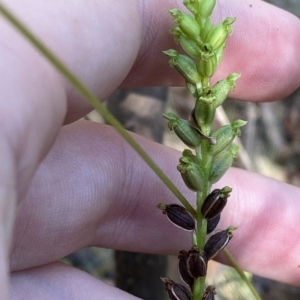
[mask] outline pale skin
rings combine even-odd
[[[167,222],[166,218],[154,207],[160,202],[178,202],[153,173],[111,127],[81,121],[62,127],[81,118],[91,109],[72,88],[42,57],[1,18],[0,23],[1,98],[0,107],[0,280],[1,300],[16,299],[126,299],[137,299],[79,271],[55,262],[60,258],[81,248],[91,246],[155,253],[177,254],[179,250],[190,248],[190,236]],[[167,12],[168,8],[182,7],[181,0],[148,1],[138,0],[63,1],[9,0],[3,1],[67,64],[100,99],[106,99],[118,86],[133,87],[156,85],[182,85],[180,78],[168,65],[168,59],[160,52],[175,46],[168,30],[174,25]],[[295,285],[300,285],[300,228],[299,224],[300,192],[298,188],[249,172],[231,169],[218,185],[231,185],[233,192],[222,218],[222,226],[235,225],[239,227],[228,248],[243,268],[257,274]],[[299,52],[300,21],[291,14],[257,0],[248,1],[220,0],[215,13],[215,20],[220,21],[228,16],[236,16],[235,32],[228,41],[225,58],[214,80],[225,77],[231,72],[242,72],[234,96],[242,100],[261,101],[277,100],[293,92],[300,84]],[[185,187],[176,169],[179,153],[172,149],[135,137],[175,183],[188,199],[194,199],[194,194]],[[10,288],[8,269],[12,271]]]

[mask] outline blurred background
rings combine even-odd
[[[297,133],[300,126],[300,92],[299,90],[282,101],[270,103],[252,103],[240,102],[234,99],[228,99],[217,114],[216,126],[224,125],[236,119],[244,119],[248,121],[247,126],[243,127],[241,141],[243,147],[236,165],[241,168],[252,170],[260,173],[300,187],[300,137]],[[167,276],[179,282],[177,266],[178,261],[176,257],[170,257],[101,249],[92,247],[80,250],[63,259],[63,261],[89,273],[136,296],[146,300],[164,300],[169,299],[159,278]],[[162,117],[162,113],[173,111],[182,118],[187,119],[194,104],[194,100],[190,97],[185,88],[155,87],[131,90],[117,90],[106,102],[107,108],[118,118],[125,128],[155,141],[183,151],[183,145],[174,134],[167,129],[167,123]],[[235,270],[211,261],[207,278],[207,283],[217,285],[217,300],[250,300],[255,299],[241,280]],[[300,288],[287,285],[249,274],[247,274],[264,300],[293,300],[300,299]],[[270,0],[269,2],[293,13],[300,17],[300,0]],[[103,122],[102,118],[95,112],[91,112],[85,119],[97,122]]]

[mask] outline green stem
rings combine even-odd
[[[203,188],[202,192],[197,192],[197,247],[202,250],[204,249],[206,233],[207,229],[207,223],[206,219],[203,219],[201,212],[201,208],[205,199],[207,196],[209,192],[208,191],[208,185],[207,185]]]
[[[103,105],[99,101],[95,95],[57,58],[36,36],[31,33],[27,27],[23,24],[0,2],[0,13],[36,48],[44,55],[47,60],[51,62],[54,67],[71,83],[86,100],[89,104],[95,108],[97,112],[101,114],[105,120],[113,126],[117,131],[138,154],[163,182],[195,218],[197,213],[177,188],[166,175],[133,138]]]
[[[196,279],[195,279],[193,291],[193,300],[200,300],[202,299],[205,288],[205,281],[206,277],[205,276],[203,277],[199,277]]]
[[[205,185],[201,191],[197,192],[196,206],[197,208],[197,229],[196,236],[197,246],[200,250],[204,250],[206,233],[207,233],[207,220],[202,217],[201,210],[204,201],[208,194],[209,194],[210,186],[208,179],[207,179]],[[203,170],[205,177],[208,178],[208,174],[210,167],[206,165],[207,155],[207,144],[206,146],[207,141],[204,140],[201,144],[201,147],[196,148],[196,154],[198,157],[202,157],[202,162],[201,169]],[[205,289],[205,282],[206,276],[204,276],[196,279],[194,283],[193,294],[193,300],[201,300]]]
[[[196,236],[197,246],[200,250],[204,249],[206,233],[207,231],[207,223],[206,219],[203,218],[201,213],[201,209],[203,202],[206,197],[207,193],[208,185],[206,185],[201,192],[197,192],[197,229]],[[193,300],[201,300],[205,289],[205,282],[206,276],[204,276],[196,279],[194,283],[193,292]]]
[[[256,300],[262,300],[255,288],[252,284],[251,282],[245,274],[237,262],[231,254],[227,249],[224,249],[223,252],[226,257],[230,262],[233,268],[235,269],[242,279],[244,281],[251,291]]]

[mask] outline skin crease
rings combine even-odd
[[[154,207],[159,202],[177,202],[174,198],[130,148],[107,126],[78,122],[61,128],[84,115],[91,109],[46,61],[1,18],[0,23],[1,90],[0,113],[0,278],[1,300],[9,300],[8,258],[11,251],[12,284],[11,299],[42,299],[69,299],[86,299],[87,294],[78,290],[78,282],[90,292],[89,299],[117,299],[136,299],[132,296],[111,288],[83,273],[55,263],[58,258],[84,246],[95,245],[119,249],[176,254],[183,244],[189,245],[189,236],[170,225]],[[36,0],[6,0],[6,4],[61,58],[100,99],[105,99],[117,86],[134,87],[154,85],[178,85],[183,84],[160,51],[175,47],[168,30],[174,25],[166,10],[175,7],[182,7],[181,1],[104,0],[98,1],[81,1],[77,0],[41,2]],[[244,268],[264,276],[294,284],[300,284],[300,271],[298,258],[300,234],[298,227],[299,206],[297,202],[299,192],[297,188],[248,172],[231,169],[220,184],[232,186],[234,191],[222,218],[223,226],[232,225],[240,226],[228,248]],[[241,72],[242,76],[233,95],[242,100],[264,101],[277,99],[287,95],[297,88],[300,82],[300,69],[296,63],[300,28],[299,19],[259,0],[247,1],[220,0],[213,17],[218,22],[228,16],[237,16],[234,33],[229,39],[224,60],[214,80],[221,78],[232,72]],[[138,138],[147,150],[188,197],[194,199],[193,195],[184,187],[175,168],[179,154],[172,150]],[[13,234],[12,229],[16,215],[15,229]],[[170,239],[176,234],[177,240]],[[116,156],[120,165],[116,166]]]

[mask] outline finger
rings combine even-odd
[[[11,281],[11,299],[14,300],[22,299],[39,300],[41,299],[46,300],[79,300],[88,299],[92,300],[107,299],[107,300],[112,299],[137,300],[138,298],[128,294],[110,285],[106,284],[84,272],[60,263],[54,263],[52,264],[24,271],[13,273]]]
[[[178,202],[153,173],[124,142],[120,140],[114,130],[108,126],[83,122],[64,127],[56,144],[39,169],[18,216],[16,227],[16,233],[11,262],[13,270],[18,270],[51,262],[80,248],[92,245],[117,249],[145,252],[177,254],[179,250],[191,248],[191,234],[174,227],[156,207],[159,202]],[[298,188],[252,173],[232,168],[218,186],[222,187],[228,185],[234,189],[222,216],[221,229],[230,225],[239,226],[229,247],[243,268],[260,275],[294,284],[300,284],[299,260],[298,255],[300,248],[300,229],[298,225],[300,192]],[[175,167],[178,163],[179,153],[172,149],[138,138],[143,146],[192,203],[196,195],[186,189]]]
[[[8,297],[7,282],[8,269],[7,264],[8,249],[10,242],[16,203],[21,200],[38,165],[49,149],[52,144],[69,108],[69,116],[73,115],[72,106],[68,107],[69,101],[73,97],[75,103],[79,96],[73,96],[74,91],[32,46],[26,41],[1,17],[0,22],[0,39],[1,75],[0,86],[2,99],[0,106],[1,131],[0,136],[1,154],[0,163],[0,211],[4,213],[0,214],[0,263],[3,267],[0,271],[0,286],[4,299]],[[100,20],[107,20],[110,16],[104,19],[102,13],[106,14],[109,1],[100,3],[95,1],[89,5],[83,0],[80,6],[78,1],[70,1],[63,3],[59,1],[49,3],[42,5],[39,1],[30,0],[21,2],[17,1],[4,1],[7,6],[19,17],[76,73],[80,70],[79,75],[85,83],[91,81],[89,87],[94,88],[96,79],[94,75],[107,68],[107,62],[111,63],[108,69],[116,69],[111,62],[105,55],[113,55],[114,51],[104,52],[103,46],[113,47],[118,45],[111,43],[112,38],[99,38],[101,31],[109,31],[109,35],[119,34],[120,25],[123,29],[128,20],[130,13],[125,13],[125,3],[114,1],[114,5],[119,5],[115,16],[119,21],[116,25],[110,24],[106,27],[98,27],[98,37],[103,43],[94,43],[94,37],[90,38],[89,31],[95,30],[93,26]],[[129,41],[132,48],[127,51],[125,45],[123,48],[128,55],[124,54],[123,59],[118,62],[119,74],[127,73],[135,56],[134,49],[135,40]],[[108,81],[101,81],[110,92],[122,81],[116,71],[112,76],[116,76],[116,81],[110,81],[108,74],[102,77]],[[100,65],[89,64],[87,68],[82,67],[87,58],[100,54],[104,64]],[[132,32],[132,36],[138,36],[138,30],[133,32],[134,25],[130,22],[126,28]],[[137,4],[129,5],[131,13],[137,9]],[[98,70],[89,77],[90,69]],[[83,108],[87,109],[88,105],[83,104]],[[104,89],[97,92],[108,92]],[[119,38],[118,42],[125,44]]]

